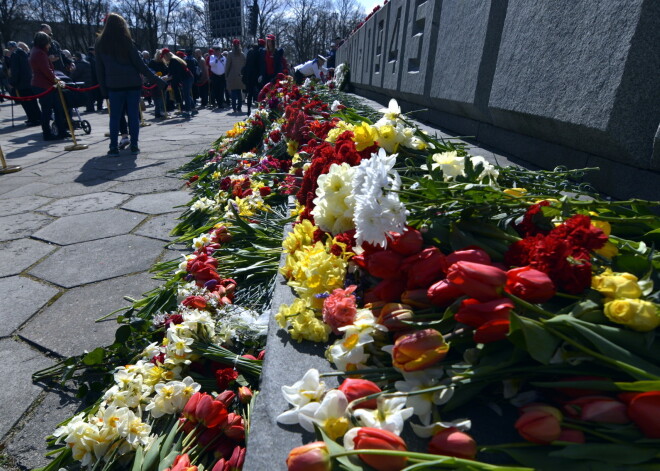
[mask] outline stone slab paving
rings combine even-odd
[[[156,260],[163,245],[161,241],[128,234],[95,241],[84,242],[63,247],[29,271],[30,275],[40,278],[62,287],[71,288],[128,274],[142,272],[148,270]]]
[[[50,366],[54,362],[26,344],[10,339],[1,339],[0,344],[0,371],[3,379],[3,386],[0,390],[0,432],[0,436],[5,436],[37,398],[42,391],[41,387],[32,383],[31,376],[33,372]]]
[[[33,234],[34,238],[62,245],[67,245],[126,234],[145,219],[144,215],[118,209],[100,211],[63,217],[56,220]],[[100,210],[105,205],[101,203]]]
[[[131,305],[124,298],[125,295],[137,300],[146,292],[158,286],[160,282],[151,278],[147,272],[134,275],[126,276],[87,285],[69,290],[39,314],[26,326],[18,332],[19,336],[45,349],[64,357],[81,354],[85,351],[90,351],[97,347],[112,344],[117,325],[113,319],[94,322],[98,319],[116,310]],[[79,332],[85,332],[84,338],[78,339]]]
[[[171,212],[182,212],[182,208],[179,207],[189,202],[191,198],[187,191],[173,191],[175,192],[158,193],[136,196],[129,202],[121,207],[124,209],[149,214],[161,214]]]
[[[3,243],[0,243],[0,278],[13,275],[17,275],[57,248],[53,245],[26,238]]]
[[[154,125],[140,129],[140,154],[134,157],[125,151],[118,157],[108,157],[108,115],[86,113],[82,116],[92,124],[92,134],[78,136],[79,142],[90,148],[69,153],[63,149],[72,141],[42,142],[40,128],[11,127],[9,104],[0,104],[0,142],[8,164],[23,166],[22,172],[0,176],[0,336],[0,375],[8,384],[0,393],[0,470],[14,471],[43,466],[46,462],[44,437],[77,409],[79,403],[70,395],[58,395],[30,382],[32,373],[50,365],[58,358],[112,343],[117,325],[114,321],[95,323],[95,319],[127,305],[124,296],[138,297],[159,284],[146,272],[156,260],[177,258],[182,247],[165,248],[180,209],[173,208],[190,200],[179,174],[171,173],[233,126],[237,116],[203,110],[191,121],[175,119],[163,123],[152,120],[153,108],[146,110],[145,119]],[[16,123],[23,122],[22,109],[15,107]]]
[[[31,317],[54,296],[59,293],[58,289],[52,286],[44,284],[22,276],[14,276],[0,279],[0,313],[0,338],[8,336]]]
[[[80,214],[107,209],[114,208],[120,205],[130,198],[130,196],[109,192],[101,192],[89,194],[69,197],[58,200],[39,208],[39,212],[58,217],[75,215]]]
[[[45,215],[32,213],[23,213],[4,217],[0,217],[0,241],[6,241],[28,237],[35,231],[46,225],[53,220],[51,217]]]

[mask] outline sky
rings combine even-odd
[[[358,0],[358,4],[359,2],[363,7],[366,12],[367,13],[371,12],[372,9],[377,5],[382,5],[383,1],[384,0]]]

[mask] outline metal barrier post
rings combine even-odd
[[[64,150],[69,151],[79,150],[83,150],[88,148],[88,146],[83,144],[78,144],[76,138],[73,126],[68,110],[67,106],[62,90],[61,86],[55,86],[58,90],[59,95],[64,111],[73,142],[73,145],[65,146]]]
[[[1,165],[0,170],[0,174],[5,174],[14,173],[22,170],[22,167],[13,165],[9,166],[6,163],[5,157],[1,147],[0,148],[0,163]]]

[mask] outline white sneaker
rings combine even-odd
[[[122,137],[121,141],[119,143],[118,148],[121,150],[125,149],[130,143],[130,141],[128,137]]]

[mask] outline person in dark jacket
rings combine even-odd
[[[54,39],[51,27],[47,24],[41,24],[39,31],[47,34],[51,39],[51,47],[49,51],[49,58],[53,64],[54,70],[58,71],[66,75],[70,75],[75,67],[72,61],[62,53],[61,45]]]
[[[259,73],[260,73],[260,59],[261,49],[265,44],[265,40],[259,39],[257,44],[251,46],[246,55],[246,63],[242,75],[243,81],[246,87],[247,95],[247,114],[251,114],[251,107],[258,94],[258,89],[257,89]]]
[[[131,154],[136,155],[140,152],[138,142],[140,125],[139,110],[139,102],[141,93],[142,81],[141,73],[162,87],[166,84],[147,67],[133,42],[126,22],[123,17],[115,13],[110,13],[107,17],[104,27],[96,42],[95,48],[97,53],[96,68],[102,96],[109,98],[110,108],[110,147],[108,155],[119,155],[118,143],[119,125],[120,116],[126,106],[131,144]]]
[[[168,48],[164,48],[161,52],[163,59],[168,67],[168,72],[169,82],[174,92],[175,100],[180,104],[182,112],[181,115],[186,118],[189,118],[192,107],[192,89],[193,77],[192,73],[188,68],[186,61],[180,55],[172,53]]]
[[[49,58],[49,51],[51,43],[50,37],[45,32],[37,32],[34,38],[33,47],[30,52],[29,63],[32,70],[32,79],[31,84],[35,93],[39,94],[48,90],[55,86],[63,86],[55,74],[52,63]],[[63,108],[57,91],[52,91],[39,99],[41,107],[41,123],[44,140],[52,140],[63,139],[69,136],[66,130],[66,122]],[[50,124],[50,118],[53,111],[55,115],[55,121],[58,131],[57,135],[52,135]]]
[[[268,34],[266,37],[266,47],[261,51],[260,58],[260,86],[263,86],[268,83],[273,81],[279,73],[287,73],[286,68],[286,62],[283,49],[276,47],[276,38],[274,34]]]
[[[165,77],[168,73],[168,68],[162,58],[162,50],[156,50],[154,57],[148,64],[148,66],[158,77]],[[154,100],[155,110],[155,118],[165,118],[165,107],[166,105],[163,101],[165,94],[160,90],[153,90],[152,95]]]
[[[12,53],[10,57],[10,75],[9,82],[14,91],[15,95],[24,97],[33,95],[31,83],[32,75],[28,59],[28,55],[26,51],[27,47],[25,43],[16,44],[12,41],[8,43],[8,47]],[[20,103],[26,114],[27,120],[25,124],[28,126],[36,126],[41,124],[41,112],[37,100],[31,100],[29,101],[21,101]]]
[[[84,60],[82,53],[78,52],[73,53],[74,62],[76,67],[74,72],[71,77],[75,82],[84,83],[84,87],[87,88],[91,86],[92,82],[92,75],[91,66],[88,61]]]
[[[88,97],[89,99],[86,111],[89,112],[94,112],[96,104],[96,111],[103,111],[103,97],[101,96],[100,89],[98,88],[91,91]],[[96,64],[95,49],[93,46],[89,46],[87,53],[87,61],[89,62],[91,71],[91,86],[97,85],[99,84],[96,71]]]

